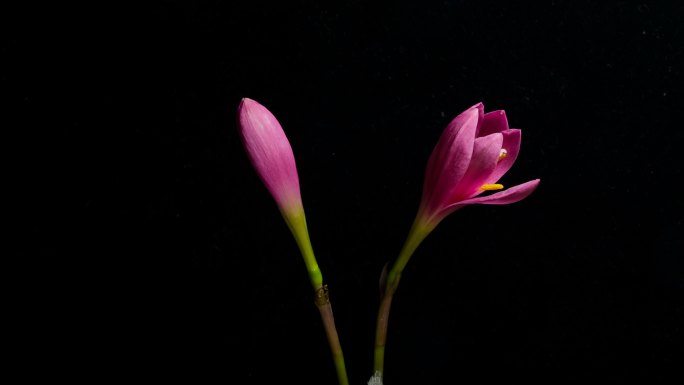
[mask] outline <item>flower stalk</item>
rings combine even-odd
[[[397,258],[390,269],[386,274],[385,282],[381,282],[381,297],[376,324],[376,334],[374,352],[374,375],[381,380],[384,372],[384,362],[385,348],[387,337],[389,315],[394,294],[398,286],[402,273],[410,258],[420,244],[431,231],[432,229],[430,225],[424,221],[422,217],[418,216],[415,220],[404,244]]]
[[[321,287],[316,291],[315,302],[319,310],[323,322],[333,358],[338,378],[338,382],[342,385],[349,385],[344,358],[341,346],[335,325],[332,309],[329,298],[329,294],[327,285]]]

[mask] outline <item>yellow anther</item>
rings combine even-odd
[[[485,184],[480,187],[481,190],[489,191],[496,190],[500,190],[504,188],[505,187],[501,184]]]
[[[503,148],[500,150],[500,154],[498,160],[499,161],[503,160],[507,155],[507,150]]]

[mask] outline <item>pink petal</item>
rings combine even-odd
[[[460,114],[450,123],[442,134],[429,159],[426,169],[426,175],[423,190],[423,197],[421,205],[433,209],[446,204],[450,193],[466,172],[471,159],[481,104],[477,104]]]
[[[244,98],[238,108],[239,131],[244,146],[251,162],[263,182],[280,207],[286,209],[295,205],[301,206],[301,201],[298,174],[296,168],[294,156],[289,142],[281,126],[273,114],[262,105],[253,100]]]
[[[468,199],[449,206],[440,214],[443,217],[467,205],[474,204],[482,204],[501,205],[515,203],[529,196],[537,187],[541,179],[536,179],[531,181],[521,184],[493,194],[485,196]]]
[[[498,132],[502,132],[509,129],[507,118],[504,110],[497,110],[484,114],[478,136],[482,137],[490,134]]]
[[[496,183],[514,164],[519,152],[521,141],[521,131],[517,129],[510,129],[500,133],[503,135],[503,141],[502,148],[507,151],[506,157],[497,163],[496,167],[485,183]]]
[[[488,179],[497,166],[499,156],[503,140],[503,136],[500,132],[475,139],[473,154],[468,169],[456,188],[452,191],[449,203],[454,203],[474,195],[481,192],[480,188]]]
[[[481,102],[470,108],[477,108],[478,112],[478,118],[477,127],[475,135],[477,137],[484,136],[479,134],[483,122],[484,112],[484,104]]]

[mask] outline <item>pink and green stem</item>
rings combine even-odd
[[[389,314],[393,297],[398,285],[403,271],[410,258],[413,254],[419,245],[436,225],[427,222],[419,215],[416,219],[410,231],[406,241],[398,257],[387,275],[385,284],[381,294],[381,299],[378,312],[376,328],[376,333],[374,355],[374,375],[378,377],[382,378],[384,371],[384,360],[387,335]]]
[[[327,286],[321,286],[316,292],[315,301],[321,315],[330,347],[337,373],[339,383],[342,385],[347,385],[349,384],[342,350],[336,329],[331,305],[329,299]]]
[[[323,284],[323,278],[314,255],[309,236],[303,209],[299,208],[289,210],[284,210],[283,215],[295,239],[303,257],[309,276],[310,281],[314,289],[315,295],[315,303],[319,310],[333,358],[337,373],[338,379],[340,385],[349,385],[343,354],[335,324],[327,286]]]

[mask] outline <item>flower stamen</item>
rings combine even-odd
[[[504,159],[507,155],[507,150],[503,148],[500,150],[500,154],[498,160],[499,162]]]
[[[480,187],[481,190],[487,191],[500,190],[504,188],[505,187],[501,184],[485,184]]]

